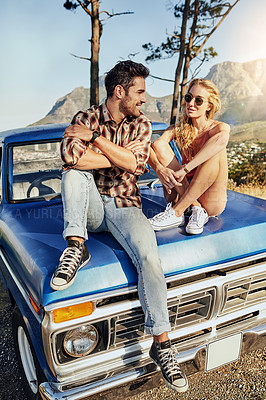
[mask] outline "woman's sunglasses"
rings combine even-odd
[[[190,103],[193,98],[195,99],[195,102],[197,106],[201,106],[204,102],[204,99],[203,98],[198,96],[194,97],[193,96],[191,93],[186,93],[184,97],[185,101],[188,103]]]

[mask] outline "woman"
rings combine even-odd
[[[177,125],[169,127],[160,138],[155,141],[151,150],[149,162],[158,176],[164,187],[165,197],[168,203],[165,211],[153,217],[150,221],[155,231],[185,224],[184,212],[191,206],[191,215],[185,231],[190,234],[200,234],[203,230],[203,226],[207,223],[209,216],[216,216],[224,210],[227,199],[226,193],[228,173],[226,148],[229,138],[230,127],[226,124],[213,119],[215,113],[221,108],[221,104],[218,90],[212,81],[202,79],[194,79],[190,83],[182,104],[182,110]],[[182,160],[182,166],[180,165],[169,144],[174,139],[181,150]]]

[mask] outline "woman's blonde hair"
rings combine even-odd
[[[184,152],[187,157],[190,158],[191,152],[191,144],[194,140],[196,136],[196,131],[193,126],[191,118],[187,116],[186,109],[186,103],[183,98],[181,106],[181,110],[178,121],[175,127],[176,134],[175,135],[175,139],[178,145]],[[221,109],[221,103],[218,89],[212,81],[200,78],[196,78],[191,81],[188,86],[187,92],[189,93],[191,89],[194,85],[200,85],[204,87],[209,93],[208,104],[209,102],[210,108],[206,112],[206,119],[212,119],[215,113]]]

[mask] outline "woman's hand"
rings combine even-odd
[[[177,182],[181,183],[184,178],[185,178],[186,174],[186,173],[183,168],[179,169],[178,171],[174,172],[175,180],[176,178]]]
[[[169,194],[170,194],[172,189],[176,186],[182,186],[181,181],[179,181],[178,180],[175,175],[176,175],[176,172],[169,168],[161,166],[160,168],[156,170],[156,173],[160,180],[163,185]]]
[[[73,125],[69,125],[66,129],[63,135],[63,138],[75,137],[84,141],[90,141],[92,137],[93,131],[89,129],[86,125],[79,120],[78,119],[78,123]]]

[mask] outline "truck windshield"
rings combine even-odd
[[[8,159],[9,165],[9,175],[8,180],[9,188],[9,200],[13,201],[34,200],[56,197],[61,194],[61,175],[62,161],[60,157],[60,141],[56,142],[48,142],[18,145],[9,147]]]

